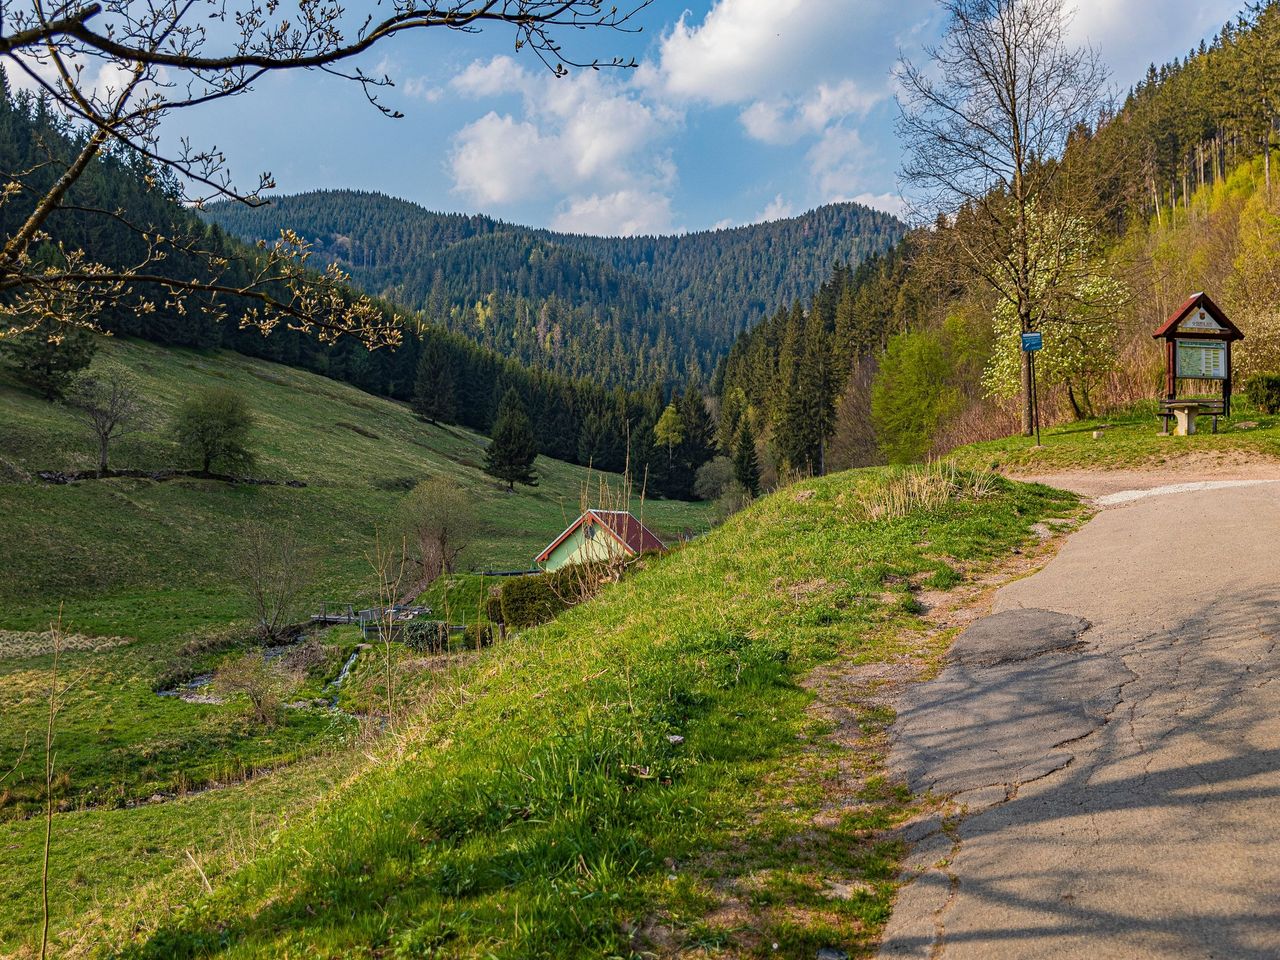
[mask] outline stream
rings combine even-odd
[[[318,698],[285,703],[285,708],[296,709],[310,708],[323,704],[331,711],[345,713],[338,705],[342,685],[350,674],[366,645],[361,643],[348,656],[334,679],[325,684]],[[224,698],[205,692],[214,680],[214,674],[210,672],[197,675],[168,689],[157,691],[157,696],[181,699],[187,703],[211,705],[224,703]],[[305,639],[305,635],[290,643],[270,646],[262,648],[263,658],[269,662],[278,659]]]

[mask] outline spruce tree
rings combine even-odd
[[[760,494],[760,473],[755,438],[748,418],[743,417],[733,457],[734,477],[754,498]]]
[[[411,404],[414,412],[429,422],[453,423],[456,419],[457,402],[455,380],[453,370],[443,346],[438,339],[429,336],[423,342],[421,355],[417,367],[413,397]]]
[[[835,428],[834,379],[831,374],[828,338],[818,311],[813,309],[802,327],[792,326],[789,333],[776,424],[776,434],[781,452],[791,468],[822,474],[825,468],[825,443]]]
[[[81,327],[67,327],[45,323],[28,332],[12,337],[4,345],[13,376],[38,391],[43,398],[51,402],[62,398],[77,372],[89,366],[97,347],[96,334]]]
[[[515,482],[530,486],[537,486],[537,475],[533,467],[537,454],[537,446],[531,423],[520,401],[517,391],[513,387],[508,389],[500,403],[491,436],[491,441],[486,451],[485,471],[496,478],[507,483],[509,490],[513,491]]]

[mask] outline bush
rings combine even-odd
[[[694,494],[704,501],[712,501],[719,499],[731,485],[737,483],[734,464],[728,457],[718,456],[699,467],[694,484]]]
[[[419,652],[443,652],[448,646],[450,633],[448,622],[433,620],[415,620],[401,626],[399,639],[407,648]]]
[[[494,637],[494,631],[491,624],[473,623],[466,626],[463,636],[464,647],[477,650],[492,645]]]
[[[501,621],[510,628],[517,629],[534,626],[549,621],[572,605],[566,588],[570,585],[565,572],[572,568],[566,567],[553,573],[546,573],[512,578],[503,584],[500,596]]]
[[[300,679],[278,662],[268,661],[262,652],[256,651],[223,662],[215,671],[214,686],[223,695],[243,694],[249,702],[253,720],[260,725],[275,726],[282,703],[298,685]]]
[[[1270,416],[1280,412],[1280,374],[1259,374],[1249,378],[1245,383],[1244,390],[1247,399],[1256,408]]]

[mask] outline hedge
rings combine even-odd
[[[1249,378],[1245,383],[1244,391],[1247,398],[1252,405],[1268,415],[1273,415],[1280,412],[1280,375],[1274,374],[1259,374]]]

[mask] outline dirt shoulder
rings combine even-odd
[[[1117,469],[1068,470],[1055,472],[1031,472],[1009,471],[1010,478],[1027,482],[1035,482],[1071,491],[1088,498],[1098,498],[1129,490],[1145,490],[1166,485],[1234,480],[1280,480],[1280,460],[1237,454],[1196,452],[1158,465]]]

